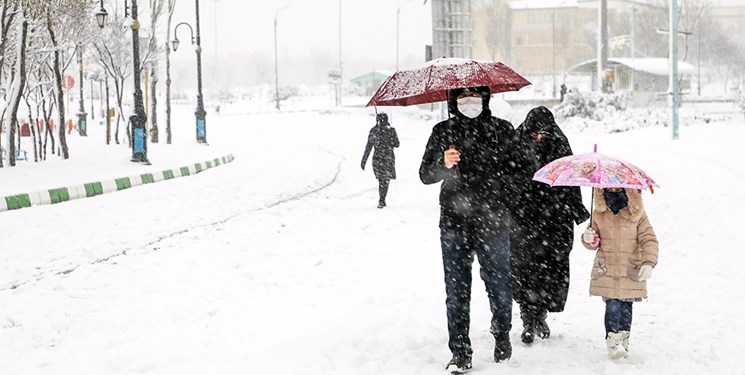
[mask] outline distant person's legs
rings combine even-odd
[[[390,179],[379,179],[379,201],[378,208],[382,208],[386,206],[386,198],[389,186]]]

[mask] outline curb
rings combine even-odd
[[[141,185],[182,177],[193,175],[218,166],[232,162],[234,158],[232,154],[174,169],[169,169],[153,173],[146,173],[138,175],[93,182],[72,186],[56,188],[23,194],[17,194],[0,198],[0,212],[41,205],[61,203],[75,199],[81,199],[118,191]]]

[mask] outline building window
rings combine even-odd
[[[528,23],[531,24],[544,24],[551,23],[552,19],[553,13],[541,13],[533,12],[528,14]]]
[[[450,13],[461,13],[462,11],[462,0],[459,0],[455,1],[450,1],[447,3],[448,9]]]

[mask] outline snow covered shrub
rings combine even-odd
[[[285,87],[280,87],[280,88],[277,95],[280,101],[284,101],[290,99],[290,98],[298,96],[298,88],[293,86],[283,86]],[[276,100],[276,98],[271,98],[271,100]]]
[[[563,102],[554,111],[558,117],[564,118],[575,117],[580,117],[600,121],[604,119],[607,115],[611,115],[618,111],[622,111],[626,109],[630,101],[630,96],[627,94],[604,94],[596,92],[580,92],[571,88],[567,93]]]
[[[558,122],[562,129],[582,132],[586,131],[610,133],[624,132],[636,128],[654,126],[667,126],[667,116],[663,108],[634,108],[630,106],[631,97],[628,93],[618,94],[604,94],[596,92],[581,93],[570,89],[563,103],[553,109]]]

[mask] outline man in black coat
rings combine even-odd
[[[361,167],[364,171],[368,157],[374,147],[373,160],[373,171],[379,183],[379,202],[377,208],[384,208],[386,205],[386,198],[390,180],[396,178],[394,149],[400,146],[399,139],[395,130],[389,123],[387,114],[381,113],[376,116],[376,126],[370,130],[367,142],[361,163]]]
[[[452,365],[461,370],[470,369],[472,352],[469,334],[473,255],[478,256],[481,277],[485,283],[492,314],[490,331],[496,338],[494,358],[497,363],[510,358],[512,352],[510,341],[512,298],[510,279],[510,245],[509,241],[510,211],[508,207],[519,196],[519,187],[526,185],[512,180],[515,176],[519,178],[526,173],[518,173],[521,165],[513,156],[517,155],[513,147],[516,140],[513,128],[509,122],[492,116],[489,107],[490,92],[488,87],[475,87],[449,91],[448,106],[452,117],[435,125],[426,147],[419,170],[421,181],[427,185],[442,181],[439,198],[441,210],[439,227],[447,297],[446,301],[450,351],[453,356],[447,367]]]
[[[579,187],[558,186],[552,187],[542,182],[532,181],[532,174],[550,161],[573,154],[568,140],[556,123],[553,114],[545,107],[541,106],[532,109],[517,130],[520,140],[520,148],[526,157],[532,160],[532,168],[528,171],[528,186],[523,190],[514,213],[514,224],[511,236],[512,249],[511,254],[513,290],[514,299],[519,305],[524,329],[520,337],[524,343],[532,343],[536,335],[542,338],[548,338],[551,332],[546,322],[547,312],[560,312],[564,309],[569,287],[569,254],[572,248],[574,235],[574,226],[588,219],[590,215],[583,204]]]

